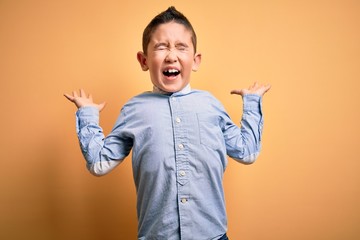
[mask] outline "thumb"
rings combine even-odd
[[[106,102],[103,102],[98,105],[99,111],[101,111],[105,108],[106,104]]]
[[[243,96],[245,94],[244,89],[239,89],[241,90],[234,89],[236,90],[233,90],[229,93]]]

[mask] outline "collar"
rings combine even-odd
[[[176,94],[176,95],[180,94],[182,95],[187,94],[191,92],[191,88],[190,84],[187,84],[183,89],[177,92],[171,93],[164,91],[160,89],[154,85],[153,87],[153,91],[151,92],[165,95],[169,95]]]

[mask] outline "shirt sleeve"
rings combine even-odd
[[[120,135],[122,134],[115,134],[112,132],[109,136],[105,138],[102,128],[99,125],[99,110],[95,107],[81,107],[76,113],[76,128],[81,150],[86,161],[88,170],[95,176],[101,176],[106,174],[115,168],[129,153],[133,143],[127,138]],[[120,115],[117,124],[117,129],[118,129],[125,125],[124,115]]]
[[[258,95],[252,94],[248,94],[243,97],[243,115],[241,121],[241,126],[240,128],[232,123],[230,120],[224,124],[224,135],[227,153],[230,157],[242,163],[246,164],[250,164],[254,162],[258,156],[261,148],[261,138],[263,126],[262,105],[262,97]]]

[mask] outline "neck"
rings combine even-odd
[[[166,95],[170,95],[174,93],[172,92],[167,92],[160,89],[154,85],[153,88],[153,93],[163,94]],[[191,91],[191,87],[190,84],[187,84],[184,88],[177,92],[183,93],[187,93]]]

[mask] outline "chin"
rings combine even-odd
[[[159,87],[157,87],[163,91],[170,93],[178,92],[179,91],[184,87],[180,86],[168,85],[163,86],[165,85]]]
[[[164,89],[165,92],[174,93],[182,90],[182,87],[169,87]]]

